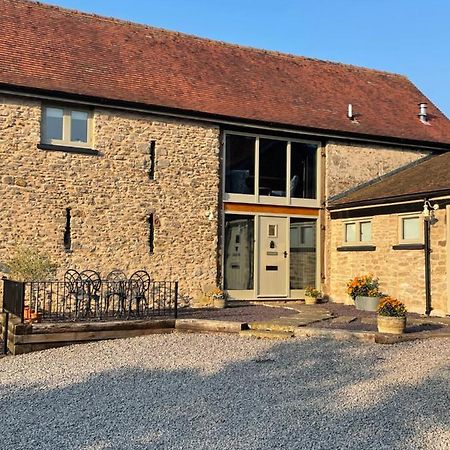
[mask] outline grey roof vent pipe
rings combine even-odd
[[[422,123],[428,123],[427,107],[427,103],[425,103],[421,102],[420,104],[419,102],[419,112],[418,116]]]

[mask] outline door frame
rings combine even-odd
[[[255,258],[255,273],[257,267],[258,276],[254,278],[258,281],[254,283],[254,290],[256,298],[289,298],[290,294],[290,286],[289,282],[290,274],[290,253],[289,248],[290,244],[289,225],[289,217],[284,215],[270,214],[271,215],[263,214],[259,214],[254,218],[258,221],[257,232],[257,239],[255,235],[255,249],[257,248],[259,254]],[[283,219],[284,223],[285,245],[285,250],[287,253],[287,257],[285,258],[285,272],[284,287],[283,289],[284,293],[279,295],[266,295],[260,293],[260,283],[263,261],[260,252],[260,248],[262,236],[261,229],[261,219],[266,218],[270,218],[272,217],[278,219]]]
[[[263,212],[241,211],[226,211],[222,209],[222,230],[224,230],[225,218],[225,214],[248,215],[254,217],[254,277],[252,290],[227,290],[230,299],[243,300],[253,299],[260,300],[270,297],[259,297],[257,294],[259,282],[259,267],[260,263],[259,252],[259,216],[263,216],[286,217],[287,244],[288,250],[286,278],[287,288],[287,297],[278,297],[285,299],[299,299],[304,298],[304,290],[290,289],[290,218],[316,219],[316,288],[321,289],[322,280],[321,273],[321,257],[324,245],[321,239],[322,233],[321,234],[322,225],[324,218],[317,209],[317,215],[297,214],[286,214]],[[225,236],[222,232],[221,239],[221,267],[222,287],[223,281],[225,262]]]

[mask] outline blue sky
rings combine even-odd
[[[358,65],[404,74],[418,86],[446,115],[450,117],[450,1],[446,0],[232,0],[168,0],[160,1],[128,0],[124,1],[86,0],[49,0],[45,2],[124,19],[238,44],[287,52],[305,56]]]

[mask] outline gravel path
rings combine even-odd
[[[0,360],[0,448],[4,450],[51,449],[125,450],[130,449],[412,449],[450,449],[450,346],[448,340],[439,339],[388,346],[372,345],[322,339],[293,339],[285,341],[265,341],[225,335],[173,334],[87,344],[56,349]]]

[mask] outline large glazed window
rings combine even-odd
[[[318,144],[294,140],[226,133],[225,158],[225,199],[231,201],[274,204],[291,204],[299,206],[310,206],[317,207],[318,187],[318,169],[317,164]]]
[[[278,140],[260,138],[259,143],[259,194],[265,196],[286,197],[287,148],[287,142]]]
[[[226,192],[242,194],[254,194],[255,172],[255,144],[256,138],[252,137],[237,135],[227,135],[226,142]]]
[[[290,221],[290,289],[304,289],[309,286],[316,286],[316,263],[317,259],[316,238],[316,226],[317,222],[315,219],[291,218]]]
[[[224,251],[225,255],[224,268],[224,288],[228,290],[246,290],[253,289],[254,267],[254,216],[227,214],[225,217],[225,246]]]
[[[291,142],[291,165],[290,188],[290,194],[292,198],[303,198],[312,199],[316,198],[317,172],[316,168],[317,152],[317,147],[318,146],[299,142]]]

